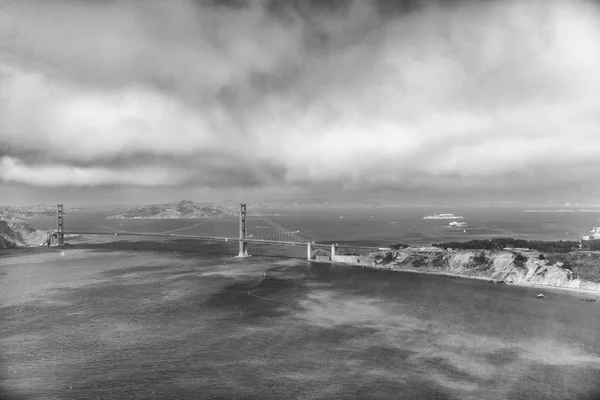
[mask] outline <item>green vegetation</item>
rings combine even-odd
[[[596,239],[594,240],[586,240],[582,241],[582,250],[593,251],[600,251],[600,239]]]
[[[411,260],[413,267],[417,268],[421,268],[427,266],[427,260],[425,256],[419,255],[414,255]]]
[[[388,251],[384,254],[386,255],[377,254],[374,258],[377,264],[388,264],[392,262],[395,258],[393,253]]]
[[[578,242],[574,241],[544,241],[507,238],[495,238],[487,240],[475,240],[463,242],[453,242],[434,244],[433,246],[444,249],[469,250],[485,250],[471,258],[470,267],[475,269],[482,270],[490,268],[491,264],[484,251],[496,251],[508,248],[523,248],[546,253],[538,255],[539,260],[546,260],[549,265],[555,265],[561,262],[560,268],[570,271],[574,279],[579,278],[593,282],[600,282],[600,240],[595,240]],[[512,252],[515,254],[514,265],[518,268],[524,268],[529,258],[519,252]]]
[[[563,264],[561,268],[572,271],[575,278],[579,278],[594,282],[600,282],[600,253],[588,252],[581,252],[577,253],[572,253],[568,254],[560,253],[546,255],[546,259],[549,264],[555,264],[559,262]]]
[[[431,262],[432,265],[437,268],[443,268],[447,265],[446,258],[444,254],[436,254],[432,261]]]
[[[528,260],[528,258],[524,256],[520,253],[512,253],[515,254],[514,265],[519,268],[526,268],[525,265],[525,264]]]
[[[558,263],[562,263],[561,268],[568,270],[573,271],[572,264],[571,266],[570,261],[574,258],[571,256],[567,256],[563,254],[557,253],[559,254],[551,254],[546,257],[547,262],[552,265]]]
[[[404,249],[410,247],[408,244],[394,244],[389,246],[389,249],[393,250],[397,250]]]
[[[485,270],[490,268],[493,262],[494,261],[486,256],[485,252],[483,252],[483,251],[478,254],[472,257],[471,263],[470,263],[473,268],[480,270]]]
[[[463,242],[451,242],[436,244],[432,246],[445,249],[480,250],[500,250],[506,248],[525,248],[542,252],[550,252],[565,253],[583,250],[600,251],[600,240],[576,241],[547,241],[529,240],[509,238],[494,238],[486,240],[474,240]]]
[[[464,251],[448,252],[438,250],[401,253],[390,249],[378,252],[373,254],[374,264],[379,265],[383,268],[387,265],[394,264],[398,269],[436,271],[451,272],[455,267],[460,268],[462,274],[475,276],[488,277],[497,271],[502,271],[507,267],[513,267],[506,270],[511,275],[524,277],[529,276],[529,268],[535,268],[535,277],[544,278],[544,274],[549,270],[553,275],[548,277],[550,284],[554,276],[562,278],[564,274],[556,274],[556,268],[560,268],[568,272],[567,279],[581,279],[589,282],[600,283],[600,252],[580,251],[567,252],[529,253],[517,250],[507,251],[499,251],[498,247],[488,250],[478,249]],[[486,246],[493,241],[485,241]]]

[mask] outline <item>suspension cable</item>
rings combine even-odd
[[[291,232],[267,218],[262,214],[254,209],[248,207],[249,210],[258,217],[273,227],[277,229],[302,243],[308,243],[308,240],[305,239]]]

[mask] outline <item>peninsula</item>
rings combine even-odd
[[[410,248],[398,250],[377,251],[364,256],[359,256],[355,264],[367,268],[442,275],[483,280],[490,282],[506,284],[568,288],[597,292],[600,292],[600,271],[597,266],[600,265],[600,251],[581,251],[569,253],[547,253],[530,250],[463,250],[442,249],[433,247],[428,249]]]

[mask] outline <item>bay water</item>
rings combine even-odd
[[[306,250],[250,245],[251,258],[237,259],[236,243],[204,243],[182,240],[119,237],[80,237],[63,249],[22,249],[0,252],[0,398],[29,399],[197,399],[206,398],[239,399],[591,399],[600,398],[600,300],[596,294],[543,289],[546,299],[536,299],[540,289],[501,286],[444,277],[312,263],[303,259]],[[394,243],[425,244],[468,237],[514,235],[519,237],[561,240],[584,233],[597,223],[598,214],[549,214],[494,210],[447,210],[467,217],[467,232],[446,228],[447,221],[425,221],[420,209],[355,209],[280,210],[274,221],[310,240],[379,246]],[[67,215],[66,222],[85,227],[89,218],[101,224],[163,230],[189,225],[190,221],[139,221],[105,220],[106,214]]]

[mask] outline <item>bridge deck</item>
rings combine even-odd
[[[148,237],[166,238],[175,239],[184,239],[211,242],[233,242],[237,243],[241,240],[237,237],[202,236],[190,235],[183,235],[156,233],[125,233],[105,232],[83,231],[65,231],[63,235],[90,235],[113,236],[125,236]],[[276,240],[247,238],[243,241],[250,243],[298,247],[296,246],[307,246],[309,242],[280,241]],[[359,246],[341,244],[336,246],[337,249],[358,250],[363,250],[371,252],[379,250],[379,247]],[[331,244],[310,243],[313,249],[331,249]]]
[[[68,232],[64,232],[65,235],[92,235],[115,236],[127,236],[150,237],[155,237],[177,239],[186,239],[213,242],[239,242],[240,238],[230,237],[220,237],[206,236],[184,235],[168,234],[154,233],[121,233],[78,231],[70,231]],[[247,238],[243,241],[250,243],[279,245],[288,246],[306,246],[308,242],[302,242],[282,241],[263,239]]]

